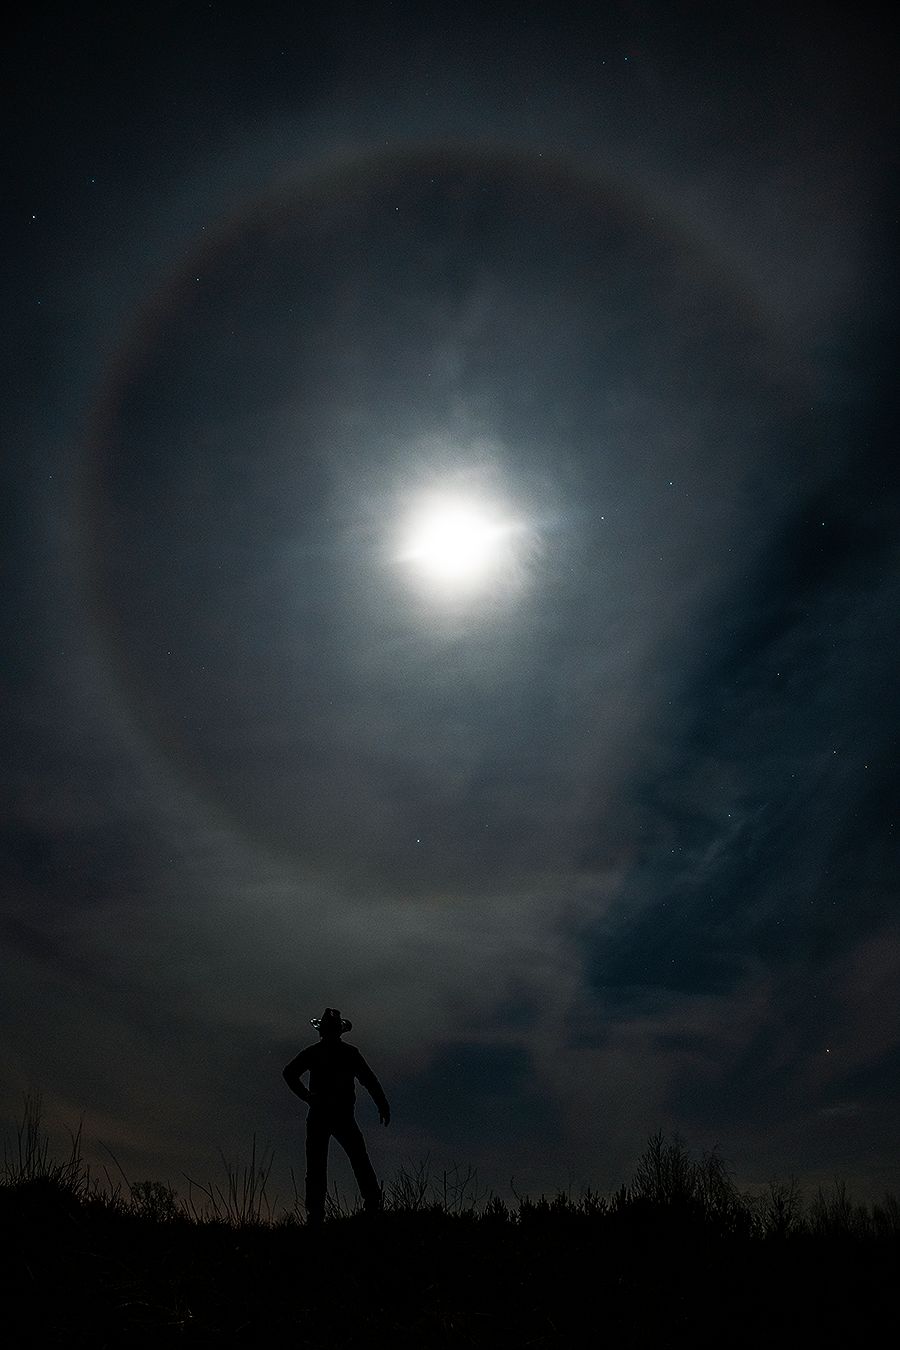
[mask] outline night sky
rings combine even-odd
[[[897,902],[900,548],[894,370],[896,172],[895,58],[873,8],[752,4],[338,4],[35,6],[5,35],[2,539],[2,935],[0,1115],[12,1121],[27,1089],[40,1090],[54,1132],[83,1119],[87,1152],[138,1178],[208,1177],[256,1133],[275,1148],[278,1189],[302,1162],[304,1109],[280,1078],[326,1005],[339,1007],[392,1103],[388,1130],[363,1092],[357,1109],[380,1176],[407,1159],[472,1164],[498,1192],[618,1185],[655,1128],[722,1151],[746,1184],[793,1172],[810,1184],[840,1176],[866,1198],[900,1186],[900,914]]]

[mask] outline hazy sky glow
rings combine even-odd
[[[303,1109],[280,1079],[326,1005],[339,1007],[390,1098],[394,1120],[371,1141],[380,1174],[407,1158],[473,1163],[497,1190],[618,1184],[653,1129],[677,1129],[700,1148],[718,1144],[746,1182],[792,1171],[813,1181],[841,1174],[866,1195],[899,1185],[900,933],[896,897],[898,551],[888,181],[895,127],[880,33],[841,9],[812,32],[777,6],[337,6],[319,9],[165,6],[141,17],[93,6],[78,19],[42,9],[9,44],[12,145],[7,295],[11,436],[4,460],[3,951],[0,1106],[10,1119],[27,1087],[39,1088],[58,1128],[83,1116],[90,1149],[107,1143],[133,1178],[209,1174],[255,1132],[275,1146],[281,1188],[301,1157]]]

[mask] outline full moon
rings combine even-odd
[[[438,496],[423,502],[408,523],[404,546],[399,558],[436,589],[453,594],[479,588],[495,576],[511,561],[513,536],[517,527],[489,504],[462,498]]]

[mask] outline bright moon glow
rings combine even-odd
[[[499,518],[491,508],[471,501],[449,498],[433,498],[422,506],[411,522],[401,559],[413,565],[421,575],[442,589],[451,592],[469,590],[485,582],[510,560],[510,540],[516,526]]]

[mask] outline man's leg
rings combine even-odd
[[[336,1124],[333,1129],[334,1136],[345,1150],[349,1159],[365,1205],[366,1212],[379,1212],[382,1207],[382,1198],[380,1186],[369,1158],[363,1136],[354,1118],[350,1116]]]
[[[306,1183],[305,1200],[307,1215],[307,1222],[311,1225],[320,1225],[324,1219],[327,1182],[327,1163],[330,1133],[329,1123],[316,1115],[312,1108],[307,1117],[306,1150]]]

